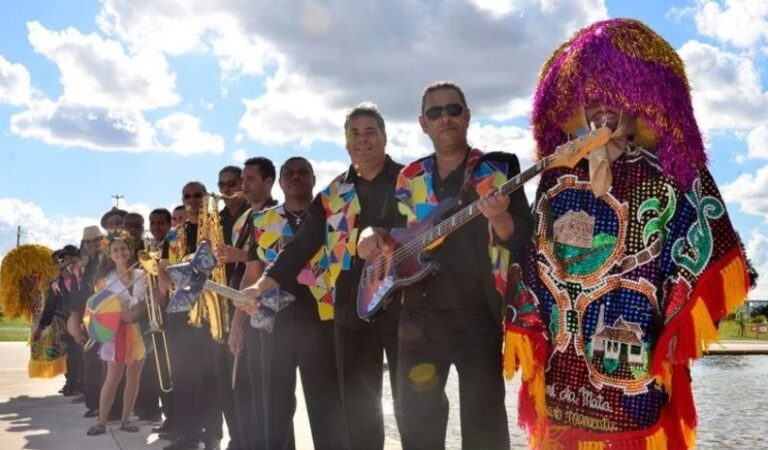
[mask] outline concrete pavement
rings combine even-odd
[[[57,392],[64,383],[63,375],[53,379],[28,379],[27,372],[29,350],[24,342],[0,342],[0,450],[30,449],[51,450],[63,450],[160,449],[169,442],[158,440],[157,435],[150,432],[153,424],[146,422],[136,422],[140,427],[139,433],[128,433],[119,430],[119,423],[111,423],[106,434],[98,436],[86,436],[86,431],[96,420],[81,417],[85,411],[83,404],[71,404],[72,397],[64,397]],[[297,449],[313,449],[311,433],[299,381],[297,392],[297,410],[294,420],[294,427]],[[387,449],[400,448],[399,443],[388,438]],[[226,446],[229,440],[225,425],[222,447]]]

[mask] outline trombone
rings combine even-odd
[[[147,274],[147,291],[146,300],[147,314],[149,325],[149,329],[146,333],[150,334],[152,341],[154,351],[153,352],[158,376],[160,391],[167,393],[172,391],[173,387],[170,356],[160,306],[155,298],[154,292],[157,285],[157,278],[159,271],[159,267],[158,262],[160,258],[160,253],[156,251],[149,251],[143,250],[138,253],[139,263]],[[158,343],[158,338],[162,339],[163,355],[160,354]]]

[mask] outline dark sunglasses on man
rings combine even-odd
[[[187,193],[183,195],[183,199],[188,200],[192,198],[199,199],[201,199],[204,195],[204,193],[200,192],[196,192],[191,194],[189,193]]]
[[[457,117],[461,115],[464,109],[463,105],[456,103],[446,105],[434,106],[427,109],[423,114],[430,120],[438,120],[443,114],[443,110],[450,117]]]

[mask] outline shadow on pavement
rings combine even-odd
[[[161,449],[168,441],[158,441],[155,435],[150,435],[153,424],[145,422],[135,422],[141,429],[136,434],[119,431],[119,423],[110,423],[105,434],[98,436],[86,436],[86,430],[95,423],[95,419],[82,417],[84,410],[80,404],[71,404],[71,398],[58,395],[39,397],[20,395],[0,404],[0,448],[12,449],[67,450],[144,449]]]

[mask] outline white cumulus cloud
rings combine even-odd
[[[37,21],[27,23],[30,43],[35,51],[42,54],[55,63],[61,73],[61,81],[63,88],[62,100],[71,102],[75,101],[82,104],[140,110],[150,109],[173,105],[179,102],[180,98],[175,89],[175,75],[171,72],[167,61],[161,53],[152,51],[141,51],[129,54],[123,46],[117,41],[106,39],[95,33],[85,35],[73,27],[60,31],[53,31],[46,28]]]
[[[761,0],[698,0],[693,8],[694,19],[699,33],[736,46],[745,47],[750,47],[762,42],[768,41],[768,2]]]
[[[20,105],[29,101],[32,95],[32,89],[29,72],[24,65],[10,62],[0,54],[0,103],[7,103],[13,105]]]
[[[758,230],[753,230],[750,239],[746,244],[746,250],[747,254],[759,276],[757,286],[750,293],[750,298],[757,300],[768,300],[768,237],[762,232]]]
[[[21,244],[31,243],[43,245],[55,249],[67,244],[79,245],[83,229],[86,226],[99,224],[98,218],[79,216],[68,216],[47,214],[41,207],[34,203],[11,197],[0,197],[0,257],[6,253],[16,245],[15,241],[17,226],[21,226]]]
[[[697,119],[702,130],[748,130],[764,122],[768,117],[768,93],[763,89],[754,60],[749,55],[733,53],[711,45],[692,40],[685,43],[678,51],[685,64],[692,89],[692,98]]]
[[[742,212],[749,214],[761,216],[768,222],[768,165],[759,168],[755,173],[745,173],[738,176],[735,180],[722,186],[721,190],[724,200],[729,203],[738,204]]]
[[[159,140],[164,144],[163,149],[167,151],[184,155],[199,154],[208,153],[219,154],[223,153],[225,149],[225,141],[223,137],[201,130],[202,121],[198,118],[186,113],[176,112],[156,122],[156,126],[159,133]]]

